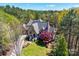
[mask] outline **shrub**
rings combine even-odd
[[[52,40],[52,36],[53,36],[51,32],[43,31],[42,31],[39,36],[40,36],[40,40],[41,38],[45,44],[47,44]]]

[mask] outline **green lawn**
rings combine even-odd
[[[32,43],[28,46],[29,47],[23,48],[22,53],[21,55],[24,56],[46,56],[47,54],[50,50],[50,49],[40,46],[36,45],[38,44]]]

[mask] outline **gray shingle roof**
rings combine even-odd
[[[44,28],[47,28],[45,27],[49,24],[46,22],[41,21],[43,20],[30,20],[27,24],[26,26],[28,27],[33,25],[31,24],[33,24],[37,23],[38,25],[39,31]],[[54,31],[53,30],[53,27],[50,26],[50,32]]]

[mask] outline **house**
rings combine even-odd
[[[41,32],[39,31],[45,30],[49,24],[49,31],[53,33],[55,32],[55,31],[54,27],[50,26],[50,24],[49,23],[44,21],[40,19],[38,20],[28,20],[30,21],[26,24],[23,24],[23,26],[25,29],[27,33],[27,35],[38,34]]]

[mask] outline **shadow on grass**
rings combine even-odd
[[[38,40],[37,39],[36,44],[42,47],[45,47],[45,45],[42,40]]]

